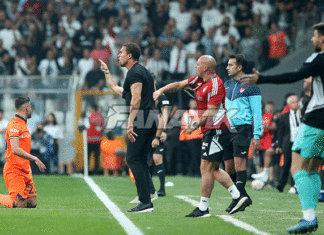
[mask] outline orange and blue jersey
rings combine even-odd
[[[232,78],[224,83],[226,91],[225,106],[227,111],[227,115],[230,120],[230,123],[233,128],[242,125],[254,125],[254,132],[253,130],[254,139],[260,139],[261,134],[262,130],[262,116],[261,93],[259,87],[255,85],[246,86],[237,81]]]

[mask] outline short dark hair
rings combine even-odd
[[[98,105],[95,103],[91,103],[90,106],[90,108],[94,109],[96,112],[98,109]]]
[[[322,34],[320,35],[324,36],[324,22],[323,22],[316,24],[313,26],[313,30],[317,30],[319,34]]]
[[[30,102],[30,98],[28,97],[18,97],[15,101],[15,108],[18,109],[23,105]]]
[[[127,53],[132,55],[132,58],[136,61],[138,61],[141,54],[141,50],[139,46],[135,43],[130,42],[128,43],[123,44],[123,47],[125,47]]]
[[[232,54],[228,56],[230,57],[228,58],[232,59],[236,59],[236,63],[239,67],[240,64],[242,66],[242,70],[244,73],[247,66],[247,61],[244,55],[242,54]]]
[[[264,104],[266,105],[270,104],[270,105],[274,106],[274,101],[268,101]]]

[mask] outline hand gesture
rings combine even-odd
[[[190,125],[186,127],[185,127],[180,134],[180,135],[184,133],[184,132],[189,135],[196,129],[192,126]]]
[[[260,140],[258,139],[252,139],[251,144],[251,146],[254,151],[255,152],[259,151],[260,147],[261,147]]]
[[[152,148],[157,148],[160,144],[160,140],[156,138],[154,138],[152,142]]]
[[[159,99],[162,95],[163,93],[159,90],[161,89],[158,90],[153,93],[153,97],[155,101]]]
[[[107,64],[105,63],[100,59],[98,59],[101,65],[100,66],[101,71],[105,73],[108,73],[109,71]]]
[[[163,144],[165,142],[167,138],[167,134],[163,131],[160,138],[160,140]]]
[[[43,172],[45,171],[46,167],[39,158],[36,157],[36,158],[35,162],[37,166],[38,166],[40,171]]]
[[[244,76],[243,77],[240,81],[242,84],[247,86],[249,85],[256,84],[259,78],[259,73],[254,67],[253,70],[253,74],[249,74]]]
[[[132,143],[136,141],[135,135],[136,137],[138,136],[133,130],[133,125],[128,124],[127,129],[127,135],[129,139]]]

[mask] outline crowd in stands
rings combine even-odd
[[[320,20],[321,1],[261,0],[243,0],[239,1],[227,0],[172,0],[108,0],[103,1],[97,0],[5,0],[0,2],[0,75],[42,75],[41,87],[59,87],[60,83],[52,79],[58,76],[75,74],[79,76],[79,89],[92,89],[101,90],[105,85],[104,78],[98,69],[97,58],[109,63],[112,73],[123,79],[123,72],[115,63],[117,53],[123,43],[131,41],[139,43],[142,50],[142,61],[156,76],[160,82],[164,79],[181,79],[185,76],[194,75],[194,63],[201,54],[209,54],[217,59],[218,66],[217,71],[221,78],[226,79],[227,75],[224,67],[229,53],[242,53],[261,71],[277,64],[278,60],[297,48],[301,47],[310,36],[312,24]],[[27,84],[19,83],[23,89]],[[87,76],[91,71],[93,76]]]

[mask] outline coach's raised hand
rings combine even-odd
[[[244,77],[240,79],[240,82],[244,85],[248,86],[249,85],[256,84],[258,81],[260,74],[254,67],[253,69],[253,74],[247,74],[243,76]]]
[[[107,64],[105,63],[100,59],[98,59],[101,65],[100,66],[101,71],[105,73],[109,73],[109,70]]]

